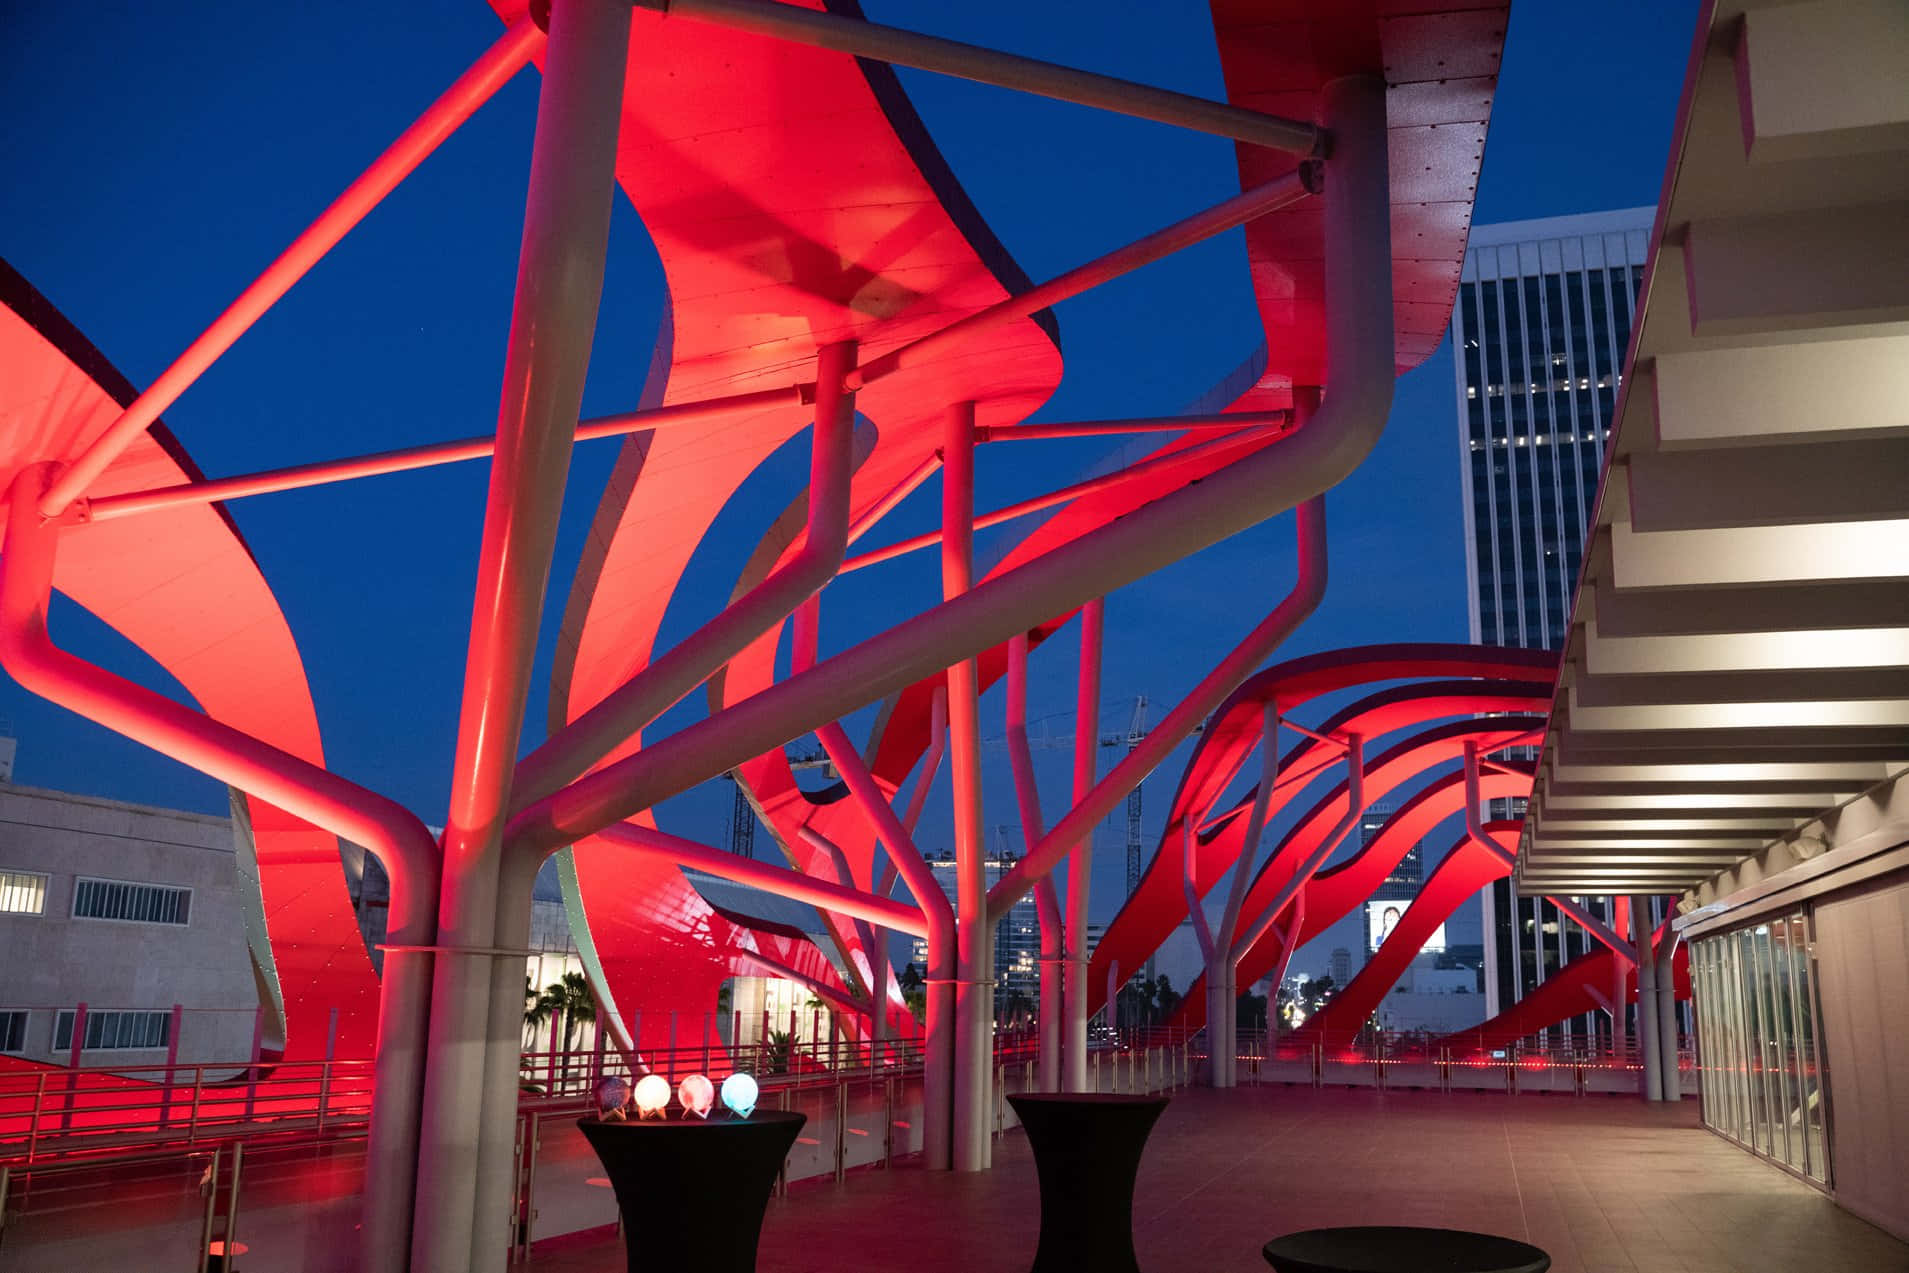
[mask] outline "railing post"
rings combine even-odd
[[[79,1071],[82,1057],[85,1029],[87,1022],[87,1003],[81,1002],[76,1004],[70,1042],[69,1071],[66,1086],[67,1097],[62,1114],[61,1125],[62,1130],[70,1128],[78,1095]]]
[[[894,1152],[895,1100],[895,1080],[891,1077],[883,1078],[883,1109],[884,1131],[883,1166],[885,1170],[892,1168]]]
[[[846,1170],[846,1123],[848,1115],[848,1097],[846,1080],[838,1078],[836,1083],[835,1104],[835,1158],[834,1181],[839,1185],[844,1181]]]
[[[243,1149],[243,1142],[235,1141],[232,1146],[231,1168],[222,1251],[222,1268],[228,1272],[236,1269],[238,1221],[240,1210],[240,1198]]]
[[[713,1026],[713,1012],[706,1012],[704,1021],[702,1051],[702,1071],[706,1075],[710,1067],[711,1053],[711,1037]]]
[[[244,1120],[250,1122],[254,1114],[262,1050],[265,1006],[261,1002],[255,1010],[244,1109]]]
[[[336,1059],[336,1047],[339,1018],[339,1008],[334,1005],[330,1010],[326,1048],[320,1074],[320,1090],[317,1117],[317,1132],[322,1135],[326,1115],[333,1069]]]
[[[217,1201],[220,1159],[220,1150],[216,1145],[212,1151],[204,1189],[205,1200],[197,1265],[198,1273],[209,1273],[210,1248]]]
[[[35,1160],[37,1142],[45,1100],[49,1071],[42,1071],[37,1084],[32,1114],[30,1121],[26,1160],[30,1167]]]
[[[169,1022],[165,1079],[162,1090],[158,1119],[158,1125],[162,1130],[169,1121],[175,1067],[176,1067],[183,1008],[181,1004],[175,1003],[172,1008]]]
[[[199,1119],[203,1084],[204,1066],[194,1066],[195,1072],[188,1135],[188,1145],[195,1143]]]
[[[775,1186],[775,1196],[786,1197],[788,1190],[788,1159],[786,1154],[778,1173]],[[789,1090],[786,1085],[778,1089],[777,1100],[777,1109],[786,1111],[789,1107]]]

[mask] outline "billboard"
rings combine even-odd
[[[1364,904],[1369,951],[1376,952],[1397,927],[1412,904],[1408,899],[1369,900]],[[1443,952],[1446,948],[1445,926],[1441,922],[1420,949],[1426,952]]]

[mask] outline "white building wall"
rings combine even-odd
[[[245,898],[230,819],[154,808],[0,783],[0,871],[37,873],[47,877],[42,914],[0,913],[0,1010],[28,1012],[24,1045],[15,1055],[64,1063],[70,1053],[53,1049],[56,1012],[85,1002],[90,1013],[115,1010],[183,1011],[178,1043],[180,1064],[248,1060],[259,997],[244,933]],[[75,882],[84,877],[190,888],[189,921],[184,925],[73,917]],[[86,1050],[81,1064],[138,1066],[164,1063],[166,1048]]]

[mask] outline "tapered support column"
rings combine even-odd
[[[1646,954],[1637,961],[1637,1035],[1642,1068],[1641,1093],[1646,1100],[1657,1101],[1663,1099],[1662,1062],[1658,1041],[1657,962]],[[1649,897],[1634,895],[1631,899],[1632,934],[1634,947],[1641,952],[1651,951],[1651,929]]]
[[[1674,961],[1677,939],[1674,934],[1665,941],[1656,961],[1657,1010],[1662,1099],[1669,1101],[1682,1100],[1678,1052],[1678,1031]],[[1649,948],[1640,947],[1640,959]]]
[[[1063,1085],[1067,1092],[1087,1092],[1088,953],[1086,941],[1089,910],[1093,847],[1091,833],[1077,842],[1070,855],[1065,933]],[[1101,656],[1105,601],[1097,598],[1082,606],[1072,795],[1075,803],[1085,798],[1096,782]]]
[[[1225,1040],[1216,1086],[1237,1086],[1238,1041],[1237,1002],[1239,995],[1237,961],[1231,954],[1237,935],[1239,919],[1271,807],[1271,795],[1277,781],[1279,712],[1277,702],[1267,702],[1262,713],[1261,775],[1249,813],[1249,820],[1213,944],[1217,962],[1208,971],[1209,981],[1217,972],[1223,984],[1221,1029]],[[1269,1003],[1269,1019],[1277,998],[1276,989]]]
[[[1620,960],[1614,963],[1613,986],[1611,990],[1612,1001],[1616,1007],[1613,1016],[1612,1046],[1615,1054],[1621,1056],[1627,1053],[1630,1039],[1626,997],[1624,993],[1627,971]],[[1620,932],[1630,932],[1629,915],[1629,902],[1627,897],[1613,896],[1610,901],[1613,926]]]
[[[519,1029],[491,1030],[504,820],[552,551],[601,292],[630,16],[628,0],[558,0],[552,7],[497,433],[480,555],[447,828],[432,1009],[411,1268],[449,1273],[502,1267],[506,1253],[507,1195],[515,1090],[501,1091],[493,1076],[515,1070]],[[505,1197],[506,1206],[479,1205],[480,1177],[487,1197]],[[489,1065],[491,1046],[503,1046],[509,1054]]]
[[[990,1165],[989,1119],[992,1064],[992,942],[988,919],[979,758],[978,681],[975,661],[967,658],[947,668],[949,741],[956,865],[957,971],[952,1164],[956,1171],[980,1171]],[[974,404],[956,404],[948,413],[944,443],[942,568],[944,600],[961,595],[973,585]]]
[[[1051,874],[1037,883],[1035,890],[1039,928],[1038,1091],[1060,1092],[1062,1033],[1062,975],[1064,934],[1059,900]],[[1024,632],[1010,639],[1008,657],[1006,731],[1015,796],[1025,844],[1037,843],[1044,827],[1026,727],[1027,662],[1030,643]]]

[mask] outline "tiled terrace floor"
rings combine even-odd
[[[1265,1270],[1258,1248],[1275,1234],[1321,1225],[1395,1223],[1487,1230],[1531,1241],[1551,1253],[1558,1273],[1767,1273],[1774,1270],[1909,1271],[1909,1247],[1839,1209],[1821,1193],[1700,1129],[1694,1101],[1666,1108],[1625,1099],[1264,1088],[1180,1091],[1152,1135],[1135,1194],[1135,1236],[1141,1267],[1149,1273]],[[1027,1142],[1017,1130],[998,1141],[993,1171],[962,1177],[910,1169],[853,1175],[845,1185],[809,1185],[771,1203],[760,1249],[760,1273],[838,1273],[879,1270],[1025,1273],[1039,1228],[1037,1187]],[[620,1238],[581,1238],[533,1257],[535,1273],[612,1273],[625,1267]]]

